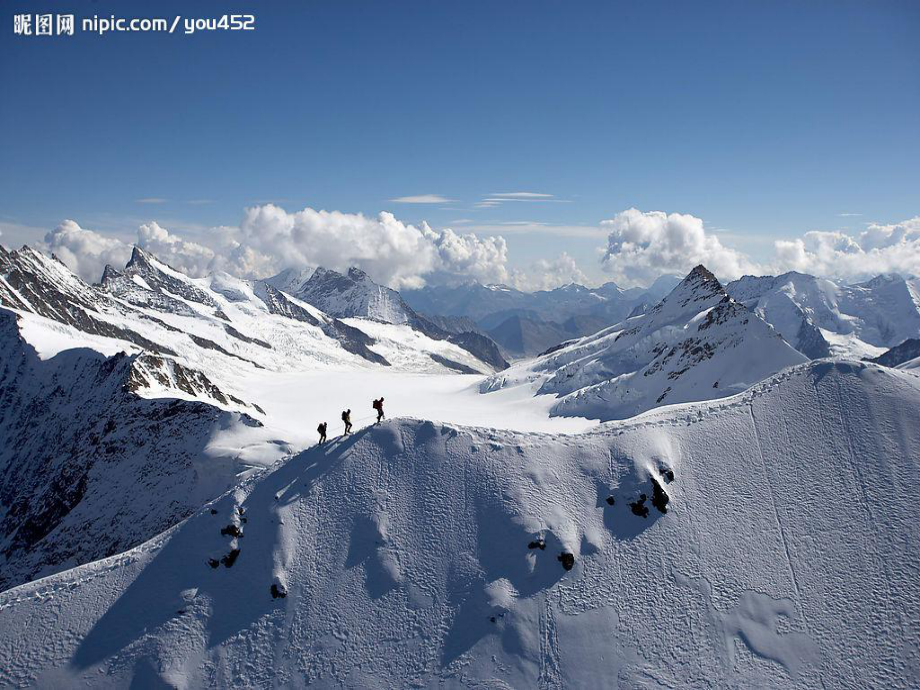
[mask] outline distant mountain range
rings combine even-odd
[[[920,332],[920,279],[908,279],[895,275],[881,275],[869,281],[852,285],[844,285],[805,274],[792,272],[778,276],[755,277],[747,276],[726,286],[727,293],[772,325],[792,345],[811,358],[830,356],[873,357],[911,337],[917,337]]]
[[[404,290],[403,299],[416,310],[427,315],[470,318],[513,358],[533,356],[566,340],[588,335],[652,306],[681,280],[675,276],[662,276],[649,288],[623,289],[611,282],[594,289],[572,284],[548,291],[524,292],[505,285],[482,285],[474,282],[453,286],[429,286],[416,290]]]

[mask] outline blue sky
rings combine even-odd
[[[194,239],[210,226],[239,224],[245,207],[272,200],[291,212],[308,207],[371,215],[387,209],[403,221],[506,237],[511,265],[520,266],[567,251],[591,279],[601,276],[597,247],[607,244],[597,223],[629,208],[695,215],[725,244],[760,260],[772,253],[772,241],[816,230],[861,230],[867,222],[894,223],[920,215],[920,42],[920,2],[299,2],[215,3],[49,2],[4,2],[0,50],[0,220],[6,245],[49,230],[68,217],[91,229],[129,239],[149,220]],[[234,12],[255,14],[255,31],[175,35],[129,33],[48,38],[13,36],[13,14],[39,12],[128,17],[216,16]],[[406,204],[393,199],[435,194],[451,201]],[[498,193],[549,194],[482,203]]]

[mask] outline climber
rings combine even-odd
[[[377,424],[382,420],[384,416],[383,407],[384,398],[382,396],[379,400],[375,399],[372,404],[373,408],[377,411]]]
[[[344,423],[344,435],[348,435],[350,432],[352,427],[351,418],[351,412],[350,408],[342,412],[342,420]]]
[[[318,427],[317,430],[320,436],[319,440],[319,444],[321,445],[326,442],[327,422],[321,422]]]

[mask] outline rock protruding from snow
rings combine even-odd
[[[877,357],[869,360],[882,365],[890,367],[896,367],[915,359],[920,358],[920,339],[908,339]]]
[[[660,405],[711,399],[735,394],[787,366],[803,362],[806,358],[786,343],[769,325],[729,297],[713,274],[699,265],[664,299],[647,312],[593,335],[576,341],[534,361],[494,376],[481,387],[484,392],[535,380],[541,381],[538,393],[562,397],[552,408],[553,415],[582,416],[604,420],[627,418]]]

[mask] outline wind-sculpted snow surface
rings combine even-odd
[[[730,298],[710,271],[699,265],[666,297],[651,310],[591,336],[567,344],[539,358],[495,375],[480,386],[483,393],[536,381],[541,384],[537,394],[552,394],[561,398],[552,409],[553,415],[586,417],[603,421],[630,417],[661,405],[719,398],[737,393],[783,368],[806,361],[806,357],[787,344],[767,323]]]
[[[388,422],[285,460],[242,484],[177,527],[130,552],[0,594],[0,684],[31,686],[301,687],[699,687],[916,687],[920,679],[920,603],[914,594],[919,553],[920,378],[867,363],[817,362],[789,369],[737,397],[655,412],[581,436],[554,436],[454,427],[409,420]]]
[[[159,355],[118,355],[109,358],[85,348],[64,351],[47,361],[41,361],[33,349],[21,339],[13,313],[0,307],[0,557],[0,590],[134,547],[189,515],[204,502],[235,484],[240,466],[233,453],[207,451],[207,447],[219,430],[259,423],[245,415],[220,410],[214,404],[253,409],[244,402],[227,396],[204,375]],[[205,402],[171,399],[145,400],[136,393],[152,388],[167,398],[172,394],[186,395]]]

